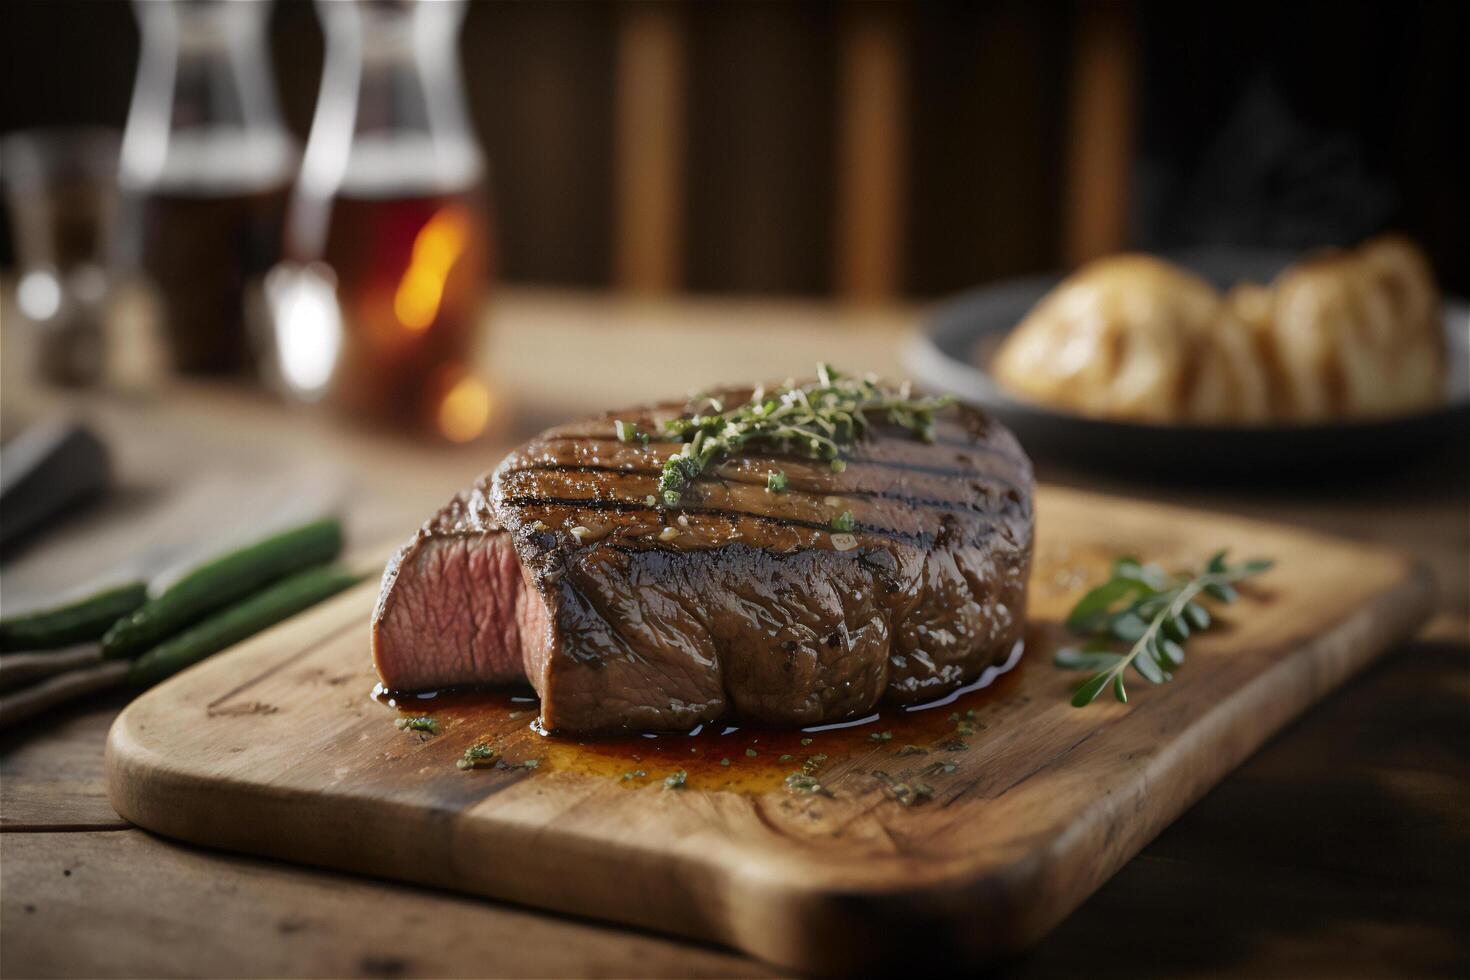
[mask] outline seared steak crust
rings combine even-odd
[[[541,695],[543,724],[562,731],[681,730],[722,719],[788,726],[817,724],[862,715],[883,699],[914,704],[946,694],[1007,656],[1021,636],[1034,527],[1032,467],[1010,433],[977,411],[955,406],[937,414],[936,441],[925,444],[905,430],[877,427],[848,451],[846,470],[836,474],[826,462],[777,453],[744,453],[698,478],[675,509],[653,507],[662,463],[679,444],[617,440],[615,417],[650,433],[687,407],[680,402],[553,428],[519,449],[426,525],[389,566],[374,623],[374,648],[380,673],[389,688],[418,688],[460,683],[505,683],[519,670]],[[765,485],[772,469],[785,472],[789,490],[772,494]],[[832,520],[847,511],[855,523],[850,535],[833,533]]]

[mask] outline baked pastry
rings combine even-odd
[[[1297,263],[1283,272],[1270,287],[1267,313],[1249,311],[1260,303],[1253,296],[1232,296],[1232,306],[1251,323],[1273,379],[1274,413],[1283,420],[1318,421],[1341,417],[1381,417],[1423,410],[1444,400],[1445,352],[1438,293],[1428,261],[1418,247],[1402,236],[1392,235],[1371,240],[1355,249],[1328,253]]]
[[[1350,250],[1326,252],[1291,265],[1268,286],[1244,281],[1223,295],[1205,280],[1159,259],[1142,255],[1119,255],[1088,264],[1049,293],[1009,335],[990,367],[999,384],[1022,398],[1090,416],[1162,423],[1248,424],[1276,421],[1318,422],[1338,418],[1384,417],[1427,409],[1445,397],[1445,357],[1439,295],[1426,257],[1408,238],[1390,234]]]
[[[1160,423],[1193,422],[1217,424],[1262,422],[1269,417],[1268,377],[1251,331],[1235,317],[1221,293],[1208,282],[1174,265],[1146,255],[1120,255],[1091,262],[1050,292],[1009,335],[991,365],[999,383],[1023,398],[1091,416]]]

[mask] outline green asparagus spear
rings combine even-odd
[[[334,559],[341,550],[343,537],[340,522],[335,518],[327,518],[291,529],[212,560],[192,570],[165,591],[113,625],[102,638],[103,653],[106,658],[131,657],[153,647],[211,613],[256,592],[284,575]]]
[[[139,581],[116,586],[64,605],[0,620],[0,652],[56,649],[98,639],[116,622],[139,608],[147,599],[146,583]]]
[[[242,601],[210,616],[149,650],[132,663],[126,679],[135,686],[149,686],[204,658],[287,618],[361,581],[363,576],[351,573],[334,563],[300,571],[271,585]]]

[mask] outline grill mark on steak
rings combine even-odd
[[[650,436],[646,443],[641,439],[621,439],[615,431],[579,433],[564,433],[555,428],[538,437],[538,442],[547,443],[561,441],[612,443],[627,446],[663,446],[678,447],[683,445],[685,440]],[[982,446],[968,440],[948,438],[939,434],[942,430],[936,428],[936,438],[928,444],[962,448],[972,451],[1000,455],[1004,454],[1003,448],[992,446]],[[895,435],[913,437],[909,430],[881,423],[872,427],[871,434],[880,437]],[[861,442],[854,444],[860,447]]]
[[[828,483],[840,485],[864,475],[877,476],[884,472],[905,473],[945,480],[972,480],[982,477],[1018,493],[1028,488],[991,469],[964,468],[877,458],[850,457],[846,459],[847,469],[841,477],[831,472],[826,462],[792,454],[751,454],[723,463],[698,479],[732,479],[732,475],[749,475],[754,479],[738,482],[762,485],[770,469],[781,468],[795,488],[809,484]],[[544,447],[534,444],[510,456],[499,471],[506,476],[517,473],[560,470],[593,472],[657,474],[661,472],[662,459],[635,458],[626,463],[582,462],[557,456]],[[1029,473],[1029,464],[996,458],[1016,469],[1025,468]],[[868,467],[880,472],[866,475]],[[642,450],[630,450],[636,457]]]
[[[636,513],[659,513],[659,508],[640,502],[608,499],[539,497],[505,497],[505,504],[512,507],[565,507],[597,512]],[[683,506],[677,509],[686,514],[696,514],[735,521],[742,519],[759,521],[777,527],[788,527],[831,532],[830,523],[778,517],[751,512],[689,506]],[[854,522],[854,531],[914,543],[923,543],[933,537],[902,530]]]
[[[784,493],[902,501],[912,506],[934,509],[973,511],[980,510],[973,502],[957,498],[949,499],[918,497],[904,491],[861,488],[848,488],[836,490],[804,486],[792,480]],[[506,476],[523,473],[555,473],[564,472],[657,477],[662,474],[660,469],[618,467],[581,464],[534,464],[512,468],[506,471]],[[726,483],[745,487],[762,488],[765,482],[763,473],[760,479],[745,480],[717,472],[699,479],[715,483]],[[983,479],[1013,493],[1019,489],[1012,482],[991,474],[983,474]],[[936,470],[930,472],[953,477],[969,479],[971,486],[976,482],[976,474],[955,470]],[[905,470],[923,472],[919,467],[901,466]]]
[[[625,441],[612,434],[598,435],[560,434],[553,430],[534,440],[531,445],[551,450],[554,443],[584,444],[589,443],[609,444],[632,450],[645,450],[655,446],[682,447],[685,443],[676,440],[652,439],[645,445],[641,440]],[[1002,448],[937,435],[933,443],[921,444],[963,450],[997,458],[1014,465],[1025,463],[1024,457],[1010,454]],[[795,453],[783,452],[760,444],[750,452],[742,454],[744,459],[790,462],[812,462],[812,457]],[[855,453],[852,457],[845,457],[849,463],[856,463],[907,468],[903,463]],[[957,475],[968,471],[941,468],[932,471],[942,474]],[[892,437],[895,433],[878,433],[879,438]],[[907,436],[907,430],[894,430]],[[859,442],[855,444],[859,451],[863,444]]]
[[[768,493],[762,484],[719,478],[696,481],[677,510],[731,518],[740,515],[775,526],[801,527],[829,532],[832,519],[846,510],[851,512],[857,528],[892,534],[904,540],[929,541],[923,532],[933,530],[933,521],[923,515],[936,511],[977,516],[989,525],[1020,509],[1025,497],[1017,492],[990,484],[982,474],[973,474],[969,482],[949,481],[949,492],[940,497],[924,496],[904,486],[891,491],[849,486],[853,478],[845,476],[828,493],[793,490],[778,494]],[[647,502],[658,490],[654,473],[614,469],[502,469],[496,483],[498,496],[517,507],[560,508],[554,515],[543,515],[544,521],[554,527],[570,516],[576,524],[577,509],[629,516],[614,529],[617,534],[660,533],[670,521],[669,510]]]

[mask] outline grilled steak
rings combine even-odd
[[[883,699],[907,705],[936,698],[978,677],[985,667],[1005,659],[1021,636],[1033,534],[1033,479],[1029,462],[1010,433],[978,411],[956,406],[937,413],[933,443],[880,421],[850,447],[842,473],[821,460],[758,450],[738,453],[694,480],[677,507],[655,507],[661,465],[680,444],[619,440],[613,419],[631,420],[646,433],[686,410],[680,402],[553,428],[509,455],[493,473],[457,496],[407,543],[388,565],[372,626],[374,657],[384,685],[398,691],[529,682],[541,696],[543,725],[557,731],[685,730],[720,719],[799,727],[861,716]],[[783,471],[790,486],[782,493],[766,489],[770,472]],[[852,533],[834,532],[833,518],[851,513]]]

